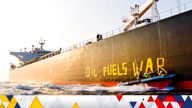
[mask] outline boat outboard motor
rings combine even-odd
[[[97,34],[97,41],[99,41],[103,39],[101,34]]]

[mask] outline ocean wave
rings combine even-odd
[[[18,84],[20,85],[16,85],[16,89],[26,90],[30,90],[35,89],[29,85],[22,85]]]
[[[120,93],[125,94],[144,94],[148,92],[149,91],[159,91],[155,88],[150,87],[145,84],[138,84],[126,86],[122,86],[120,85],[112,87],[107,87],[97,84],[93,84],[85,85],[77,84],[59,85],[51,84],[45,83],[47,84],[37,83],[15,83],[5,82],[1,82],[0,85],[0,93],[2,94],[6,94],[11,95],[9,94],[18,95],[108,95]]]

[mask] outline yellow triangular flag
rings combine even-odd
[[[80,108],[78,104],[77,103],[76,101],[75,104],[74,103],[73,108]]]
[[[9,102],[9,100],[6,95],[0,95],[0,98],[2,102]]]
[[[14,96],[13,96],[7,108],[14,108],[17,103],[17,102]]]
[[[3,103],[1,103],[0,108],[6,108]]]
[[[38,98],[37,97],[36,95],[31,105],[30,104],[30,108],[43,108],[43,107]]]

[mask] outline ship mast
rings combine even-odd
[[[132,15],[128,18],[127,18],[122,21],[126,24],[125,25],[124,31],[128,31],[135,23],[138,19],[142,17],[153,5],[154,4],[159,0],[147,0],[140,8],[139,5],[136,4],[134,7],[131,7],[131,13]]]
[[[40,46],[40,50],[43,51],[44,49],[43,50],[43,45],[44,45],[46,40],[43,40],[42,36],[39,41]]]
[[[177,2],[178,12],[181,13],[181,11],[180,0],[177,0]]]
[[[157,7],[157,3],[155,2],[152,7],[152,17],[151,15],[152,22],[158,21],[160,18],[159,13]]]

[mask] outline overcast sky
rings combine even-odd
[[[8,50],[12,50],[18,51],[22,48],[27,47],[27,50],[30,50],[32,45],[38,46],[38,41],[42,36],[46,41],[45,49],[49,49],[53,50],[66,47],[74,44],[81,41],[94,37],[99,33],[105,33],[114,29],[122,26],[122,18],[130,15],[129,7],[135,3],[141,4],[146,0],[0,0],[0,37],[1,35],[0,44],[0,80],[7,80],[8,78],[9,58],[9,54]],[[177,0],[159,0],[158,5],[159,12],[172,8],[177,6]],[[181,0],[181,4],[191,1],[192,0]]]

